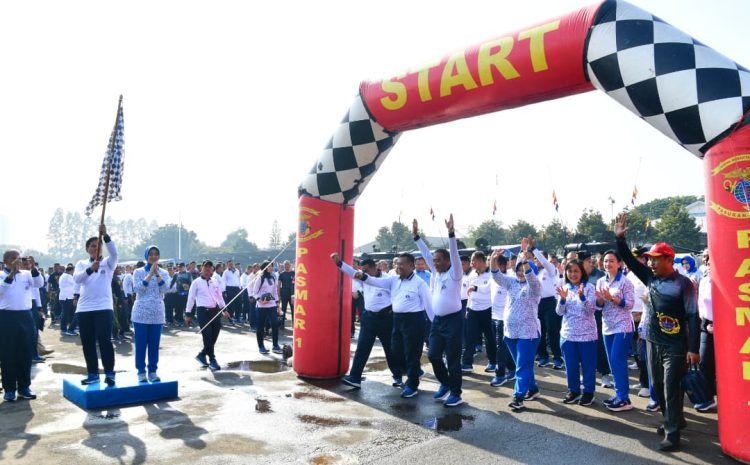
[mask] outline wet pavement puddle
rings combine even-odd
[[[326,402],[333,403],[344,402],[346,399],[339,397],[328,396],[321,393],[316,392],[312,391],[298,391],[300,392],[295,392],[291,395],[296,399],[300,400],[311,399]]]
[[[438,432],[456,432],[466,427],[470,427],[474,426],[475,417],[473,416],[457,414],[450,414],[439,417],[434,417],[423,422],[423,426],[429,429],[435,430]]]
[[[417,410],[417,404],[415,403],[406,403],[402,404],[396,404],[390,405],[390,409],[394,410],[398,412],[413,412]]]
[[[289,368],[284,362],[275,360],[263,360],[259,361],[241,361],[229,362],[224,369],[231,371],[260,372],[258,373],[277,373],[290,370]]]
[[[49,365],[53,373],[62,374],[87,375],[87,368],[83,366],[76,365],[63,363],[52,363]],[[115,370],[116,373],[123,373],[125,370]],[[100,370],[100,375],[104,372]]]
[[[311,415],[298,415],[298,419],[304,423],[323,427],[333,427],[340,426],[348,424],[348,421],[342,419],[332,418],[327,418]]]
[[[269,400],[261,398],[256,398],[256,404],[255,408],[256,412],[261,413],[272,413],[273,411],[271,407],[271,404]]]

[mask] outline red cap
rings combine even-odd
[[[649,256],[667,256],[674,257],[675,253],[672,247],[667,244],[663,242],[658,242],[653,245],[649,251],[644,253],[644,255]]]

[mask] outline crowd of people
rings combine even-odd
[[[492,374],[491,387],[514,384],[510,408],[520,412],[542,395],[534,376],[536,367],[566,371],[568,391],[561,402],[589,406],[594,403],[598,370],[601,388],[614,388],[613,395],[602,404],[613,413],[634,409],[630,399],[629,368],[639,370],[638,396],[651,398],[646,410],[663,413],[661,450],[672,450],[680,444],[680,429],[684,427],[682,378],[688,363],[700,367],[709,383],[710,400],[694,407],[702,413],[716,408],[710,263],[706,250],[700,269],[690,255],[675,261],[674,249],[662,242],[648,248],[629,249],[625,237],[628,215],[622,214],[615,224],[617,247],[596,256],[571,252],[563,259],[537,248],[533,237],[523,238],[518,256],[495,249],[489,257],[480,250],[467,257],[459,256],[452,215],[446,222],[449,248],[431,251],[419,235],[418,221],[413,222],[414,240],[420,254],[400,253],[391,264],[366,258],[351,266],[334,254],[330,256],[342,272],[352,277],[352,335],[357,317],[361,325],[351,368],[343,383],[354,388],[362,387],[362,373],[377,338],[382,344],[394,385],[405,399],[417,396],[423,371],[419,362],[425,346],[434,374],[440,384],[433,397],[449,408],[462,404],[462,375],[473,372],[475,355],[484,348],[488,362],[483,371]],[[295,272],[288,260],[277,269],[272,261],[247,266],[243,272],[239,263],[192,262],[163,267],[158,246],[147,247],[142,261],[133,266],[119,266],[117,248],[102,224],[99,238],[92,237],[84,244],[89,258],[64,267],[55,263],[47,276],[31,257],[24,257],[16,250],[5,251],[0,276],[0,364],[5,401],[36,398],[31,389],[31,364],[44,362],[45,349],[38,339],[48,314],[64,338],[80,336],[87,372],[83,385],[100,383],[99,358],[103,367],[105,384],[116,385],[113,343],[132,335],[139,383],[158,382],[159,342],[165,327],[191,327],[197,319],[204,345],[195,358],[201,366],[220,371],[214,349],[223,323],[255,331],[260,354],[268,354],[264,339],[270,334],[273,353],[280,353],[279,328],[293,312]]]
[[[651,398],[646,410],[663,412],[664,421],[657,431],[664,437],[658,447],[666,452],[680,446],[680,429],[684,428],[682,379],[689,363],[701,369],[707,381],[710,399],[694,406],[699,413],[716,409],[716,398],[709,254],[705,250],[700,270],[690,255],[676,260],[674,250],[666,243],[656,243],[653,247],[629,249],[626,239],[627,215],[622,213],[615,224],[616,248],[597,255],[571,252],[563,260],[535,247],[534,237],[523,238],[518,256],[497,249],[489,256],[478,250],[469,257],[459,257],[452,216],[447,222],[449,248],[430,251],[419,235],[418,223],[414,219],[413,234],[420,257],[405,252],[395,257],[392,271],[386,262],[365,258],[357,264],[345,264],[335,252],[330,256],[342,272],[352,277],[353,309],[360,307],[360,333],[351,369],[341,382],[358,390],[362,385],[362,373],[376,338],[381,341],[395,387],[402,388],[401,397],[410,398],[419,394],[420,377],[424,374],[419,362],[426,341],[429,362],[440,385],[432,397],[449,408],[462,404],[462,374],[474,372],[474,355],[484,347],[488,362],[483,371],[494,374],[489,384],[497,388],[513,381],[514,386],[509,408],[519,412],[542,395],[535,379],[535,367],[566,371],[568,391],[560,402],[588,406],[594,404],[598,370],[601,388],[614,388],[613,396],[603,401],[604,408],[615,413],[634,409],[630,397],[629,369],[639,370],[638,396]]]

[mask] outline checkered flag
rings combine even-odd
[[[358,95],[316,163],[299,187],[299,195],[317,198],[335,203],[353,205],[398,139],[399,134],[388,132],[374,120],[370,116],[362,100]]]
[[[587,39],[585,63],[588,77],[593,84],[663,133],[697,156],[701,158],[711,146],[724,137],[750,107],[750,74],[746,69],[658,18],[624,1],[607,0],[601,5]]]
[[[124,124],[122,104],[122,96],[120,96],[117,115],[116,122],[109,140],[108,149],[103,161],[98,185],[95,193],[85,210],[85,215],[90,216],[94,209],[98,206],[102,206],[111,201],[117,201],[121,200],[121,190],[124,165],[123,159],[124,131]]]

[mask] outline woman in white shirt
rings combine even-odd
[[[261,354],[268,354],[269,351],[265,348],[264,341],[264,331],[266,320],[270,322],[272,333],[272,352],[279,354],[283,353],[278,343],[278,314],[280,310],[280,304],[278,296],[278,283],[273,273],[273,262],[264,262],[261,266],[260,274],[253,284],[253,291],[252,293],[256,300],[256,306],[258,313],[258,321],[256,335],[259,350]]]

